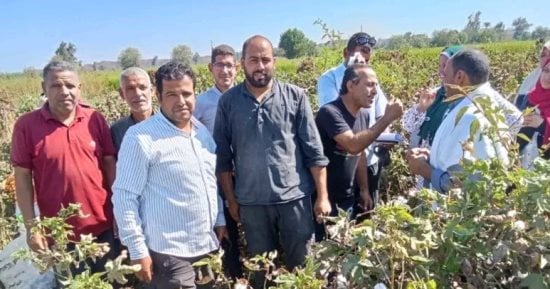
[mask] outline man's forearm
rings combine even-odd
[[[234,191],[233,176],[233,172],[231,171],[225,171],[227,172],[222,172],[218,173],[218,179],[221,186],[221,188],[227,201],[231,203],[237,203]]]
[[[109,191],[113,184],[116,176],[116,160],[114,156],[104,156],[102,160],[102,167],[103,173],[108,190]]]
[[[314,180],[318,199],[328,199],[327,183],[327,176],[326,167],[322,166],[314,166],[309,169]]]
[[[372,127],[367,130],[355,134],[355,145],[356,151],[362,151],[370,145],[385,131],[387,127],[391,124],[392,120],[384,116],[378,120]]]
[[[365,191],[366,189],[368,192],[368,177],[367,162],[366,153],[363,151],[361,154],[356,171],[356,174],[357,182],[361,191]]]
[[[29,231],[33,224],[36,217],[34,209],[34,189],[32,181],[32,174],[30,170],[16,167],[14,169],[16,192],[16,196],[17,204],[20,210],[24,220],[25,228]]]

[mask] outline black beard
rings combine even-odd
[[[252,86],[258,88],[263,88],[267,86],[268,86],[272,78],[272,75],[266,74],[265,73],[265,78],[259,81],[254,79],[253,74],[251,75],[245,72],[245,77],[248,83]]]

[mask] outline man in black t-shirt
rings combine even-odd
[[[366,165],[357,165],[361,162],[366,163],[365,149],[395,120],[399,118],[403,112],[402,103],[398,100],[389,100],[383,117],[378,120],[375,125],[369,128],[369,118],[368,109],[373,103],[378,83],[377,77],[373,69],[364,64],[356,64],[347,68],[344,74],[340,95],[337,99],[321,107],[316,117],[316,123],[319,130],[325,153],[330,162],[327,168],[327,184],[329,196],[333,209],[332,216],[337,214],[337,207],[352,213],[356,205],[363,210],[370,210],[373,206],[373,201],[368,188]],[[354,193],[355,176],[360,190],[360,203],[356,204]]]

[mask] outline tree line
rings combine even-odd
[[[493,25],[489,22],[482,22],[481,12],[477,11],[468,17],[466,25],[462,30],[450,29],[435,30],[430,36],[426,34],[417,34],[410,32],[400,35],[395,35],[387,39],[381,39],[378,43],[379,48],[389,49],[412,48],[439,47],[457,44],[473,44],[515,40],[546,39],[550,38],[550,27],[537,26],[531,31],[533,24],[529,23],[525,17],[519,17],[512,21],[512,27],[506,27],[502,21]],[[327,45],[334,45],[334,38],[326,43],[319,44],[308,38],[303,31],[296,28],[291,28],[281,33],[278,46],[275,50],[275,56],[293,59],[308,56],[314,56],[318,55],[320,48]],[[189,46],[182,44],[173,48],[171,52],[171,59],[183,62],[190,65],[199,63],[201,57],[198,52],[193,52]],[[142,56],[138,48],[130,47],[121,51],[118,57],[118,64],[123,69],[133,66],[141,66]],[[75,44],[63,41],[56,50],[53,59],[58,59],[82,65],[75,55],[77,50]],[[342,33],[332,30],[333,37],[343,43]],[[318,19],[314,24],[320,25],[322,30],[328,30],[327,25]],[[149,64],[154,67],[160,65],[156,55]],[[94,61],[92,70],[102,70],[102,67],[98,67]]]

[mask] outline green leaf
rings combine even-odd
[[[416,262],[423,263],[428,263],[432,261],[420,255],[415,255],[417,256],[412,256],[409,258]]]
[[[466,112],[468,108],[468,106],[464,106],[466,107],[462,107],[457,114],[456,118],[455,119],[455,125],[456,127],[458,123]]]
[[[528,289],[547,289],[549,284],[544,280],[544,276],[540,274],[534,273],[530,273],[520,284],[520,286],[528,287]]]
[[[480,127],[480,124],[478,119],[474,119],[470,125],[470,138],[473,142],[475,136],[478,132]]]

